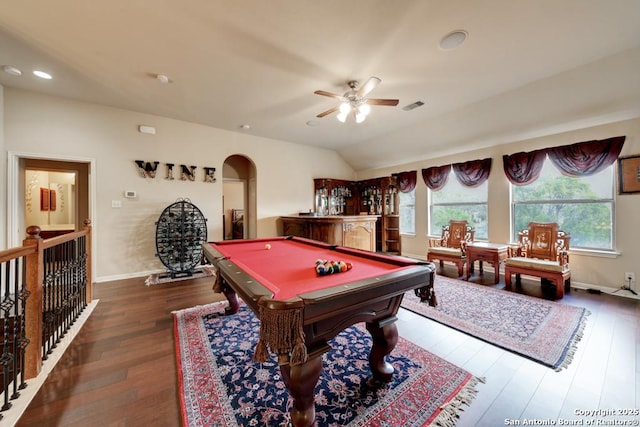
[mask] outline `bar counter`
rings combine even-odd
[[[284,216],[280,217],[282,224],[282,235],[288,235],[302,237],[337,245],[350,247],[375,252],[376,250],[376,223],[380,216],[375,215],[364,215],[344,216],[340,215],[318,216],[304,214],[295,216]]]

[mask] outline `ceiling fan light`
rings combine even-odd
[[[345,119],[346,117],[346,116],[351,110],[351,105],[347,102],[342,102],[339,108],[340,113],[346,114],[345,115]]]
[[[357,112],[355,116],[356,122],[357,124],[364,122],[366,119],[366,114],[365,114],[361,112]]]
[[[340,122],[345,123],[348,113],[349,112],[340,112],[337,116],[337,118]]]
[[[361,105],[360,105],[358,109],[358,111],[366,116],[370,113],[371,109],[370,105],[365,103]]]

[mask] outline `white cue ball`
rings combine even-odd
[[[271,249],[271,245],[270,244],[266,244],[265,247],[266,251],[267,250]]]

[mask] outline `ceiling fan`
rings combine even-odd
[[[365,97],[382,81],[377,77],[371,77],[358,89],[359,83],[354,80],[346,82],[350,89],[344,95],[340,95],[318,89],[314,93],[319,95],[336,98],[342,102],[338,105],[315,116],[321,118],[338,111],[337,119],[344,123],[349,115],[352,113],[357,123],[362,123],[366,118],[370,111],[370,105],[394,106],[398,105],[399,99],[373,99]]]

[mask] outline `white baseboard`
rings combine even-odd
[[[580,282],[576,282],[572,280],[571,283],[571,288],[579,289],[587,291],[591,289],[599,292],[616,296],[640,300],[640,296],[634,294],[627,290],[623,290],[621,285],[619,288],[614,287],[597,285]],[[426,255],[407,254],[403,253],[402,256],[415,259],[426,260]],[[489,272],[494,275],[495,269],[489,263],[484,263],[483,268],[484,272]],[[504,272],[501,268],[501,276],[504,276]],[[632,289],[638,292],[633,286]]]
[[[622,297],[633,299],[640,300],[640,296],[635,295],[631,292],[627,290],[623,290],[622,287],[618,288],[605,287],[601,286],[592,285],[581,283],[576,283],[572,282],[571,285],[572,288],[581,289],[586,291],[593,290],[607,294]]]
[[[168,269],[158,269],[146,271],[115,275],[105,276],[101,276],[96,278],[95,283],[110,282],[110,281],[123,280],[135,278],[147,277],[153,274],[158,274],[167,273]],[[201,264],[196,268],[205,267],[212,267],[212,264]]]
[[[159,270],[152,270],[148,271],[131,273],[115,275],[105,276],[96,277],[95,283],[110,282],[110,281],[123,280],[134,278],[143,277],[147,277],[152,274],[158,274],[162,273],[166,271],[166,269],[161,269]]]

